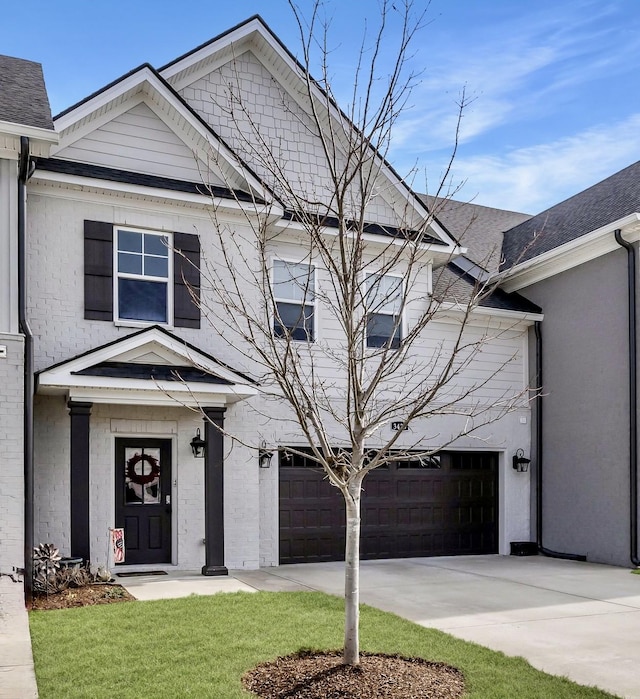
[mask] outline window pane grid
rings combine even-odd
[[[118,319],[125,320],[168,323],[169,318],[169,285],[170,273],[169,236],[132,230],[117,229],[117,259],[118,279],[115,292],[117,296]]]

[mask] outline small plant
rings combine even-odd
[[[55,582],[56,576],[60,569],[60,563],[61,557],[58,549],[52,544],[41,544],[34,548],[33,559],[33,588],[34,592],[49,594],[58,591]]]
[[[120,599],[126,595],[126,591],[120,586],[111,586],[104,592],[104,597],[110,599]]]
[[[40,594],[52,594],[63,591],[69,588],[80,588],[95,582],[98,576],[93,574],[87,565],[65,565],[58,549],[52,544],[41,544],[34,548],[33,559],[33,592]]]

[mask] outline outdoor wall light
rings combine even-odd
[[[268,450],[266,447],[266,443],[263,441],[259,449],[259,468],[270,468],[271,463],[273,456],[273,452]]]
[[[206,443],[201,437],[200,429],[198,428],[195,435],[191,441],[190,444],[193,454],[195,458],[204,458],[205,455]]]
[[[524,456],[524,452],[522,449],[518,449],[512,458],[513,465],[513,469],[519,472],[527,472],[529,468],[530,460]]]

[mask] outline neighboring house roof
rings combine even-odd
[[[516,292],[509,293],[486,282],[487,278],[483,279],[476,278],[453,263],[434,271],[434,297],[440,301],[446,300],[459,304],[463,307],[469,303],[474,295],[479,295],[478,305],[483,308],[488,308],[516,313],[535,314],[542,314],[541,308]]]
[[[503,233],[530,218],[529,214],[483,206],[469,202],[463,202],[451,199],[426,195],[419,195],[437,218],[467,251],[465,257],[489,272],[497,272],[500,262]]]
[[[425,195],[419,195],[433,213],[460,245],[467,249],[466,255],[453,260],[445,267],[434,272],[434,293],[439,299],[451,298],[462,304],[468,303],[473,294],[481,293],[480,306],[505,311],[540,314],[541,308],[516,293],[508,293],[497,287],[487,294],[489,287],[484,286],[490,275],[499,269],[503,231],[529,218],[528,214],[482,206],[450,199]]]
[[[514,227],[505,233],[503,245],[503,270],[507,270],[588,234],[624,217],[640,211],[640,160],[602,181]]]
[[[46,129],[53,130],[53,123],[41,64],[27,60],[0,55],[0,121]]]

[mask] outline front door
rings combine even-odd
[[[144,564],[171,563],[171,440],[136,438],[116,439],[116,527],[123,527],[125,531],[125,564]]]

